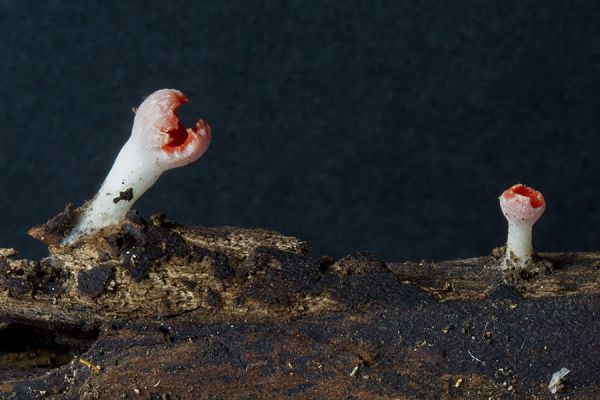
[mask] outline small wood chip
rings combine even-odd
[[[101,367],[93,364],[90,362],[84,359],[79,358],[79,362],[84,365],[88,367],[97,373],[98,373],[101,371]]]

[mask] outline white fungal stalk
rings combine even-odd
[[[517,267],[519,269],[524,269],[532,260],[534,253],[534,249],[532,243],[532,227],[545,211],[546,204],[543,196],[540,192],[521,184],[517,184],[505,191],[499,198],[502,211],[508,222],[508,234],[505,257],[502,264],[503,268]]]
[[[131,135],[119,153],[109,173],[96,196],[82,207],[80,216],[76,225],[63,241],[70,244],[80,237],[121,221],[138,198],[152,186],[164,171],[189,164],[201,157],[207,149],[211,140],[211,129],[203,120],[197,120],[195,129],[184,127],[175,111],[188,100],[179,90],[163,89],[149,95],[137,109]]]

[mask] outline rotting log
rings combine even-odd
[[[50,256],[40,261],[18,260],[13,249],[0,250],[0,399],[247,399],[270,398],[315,399],[554,399],[547,387],[553,373],[564,367],[571,370],[557,398],[600,399],[600,346],[599,341],[600,253],[544,253],[540,255],[547,272],[525,279],[503,275],[494,256],[436,263],[384,263],[368,253],[357,253],[338,260],[309,258],[305,242],[273,232],[235,228],[199,228],[176,224],[159,215],[147,221],[132,211],[126,220],[67,246],[59,242],[72,220],[71,208],[30,233],[49,244]]]

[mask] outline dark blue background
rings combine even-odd
[[[596,1],[281,1],[142,1],[104,2],[3,0],[0,4],[0,129],[2,141],[0,148],[0,247],[18,247],[24,256],[42,256],[46,249],[24,234],[28,227],[48,219],[70,202],[78,205],[93,196],[129,133],[133,117],[131,110],[146,95],[164,86],[182,89],[192,101],[181,112],[188,123],[201,116],[213,125],[213,142],[207,154],[193,166],[166,173],[136,206],[146,215],[162,210],[177,221],[203,225],[235,225],[273,229],[308,240],[314,254],[340,255],[366,249],[387,260],[444,259],[485,254],[505,240],[506,226],[495,198],[510,185],[521,181],[542,190],[549,205],[533,236],[538,250],[555,251],[600,249],[600,135],[600,3]]]

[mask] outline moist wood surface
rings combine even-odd
[[[132,212],[126,221],[67,247],[60,245],[60,236],[68,227],[68,213],[31,232],[49,244],[50,256],[40,261],[18,260],[13,249],[0,250],[0,399],[245,399],[268,398],[325,399],[600,399],[600,344],[598,339],[600,310],[600,253],[541,253],[547,272],[525,280],[501,274],[493,256],[437,263],[386,263],[367,253],[356,253],[335,261],[327,257],[317,260],[307,257],[307,243],[273,232],[230,227],[198,228],[179,225],[157,215],[147,221]],[[552,396],[547,387],[553,373],[564,367],[571,369],[562,391]]]

